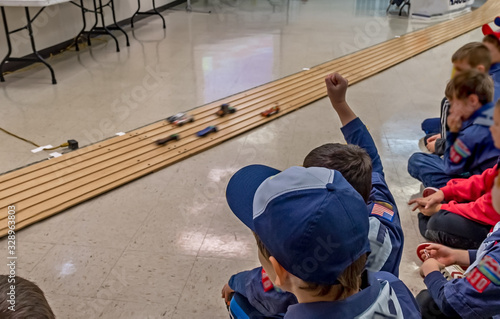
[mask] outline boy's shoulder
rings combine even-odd
[[[289,307],[285,319],[312,318],[356,318],[363,319],[374,318],[376,314],[385,315],[390,318],[394,317],[394,311],[398,312],[394,318],[420,318],[418,307],[413,296],[400,280],[390,273],[384,272],[377,272],[375,273],[367,271],[364,275],[365,288],[353,295],[341,301],[333,302],[321,302],[298,304]]]

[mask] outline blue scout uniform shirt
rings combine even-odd
[[[495,63],[490,67],[489,74],[492,78],[494,83],[494,96],[493,103],[496,103],[497,101],[500,97],[500,63]]]
[[[438,306],[445,315],[450,316],[460,316],[464,318],[487,318],[500,319],[500,223],[498,223],[482,244],[477,254],[471,250],[470,257],[478,256],[477,258],[466,271],[466,277],[452,280],[448,282],[439,271],[435,271],[427,275],[424,282],[428,288],[429,292]]]
[[[361,319],[392,318],[403,318],[408,319],[417,318],[421,318],[418,306],[412,294],[404,284],[392,274],[385,272],[372,273],[367,271],[364,275],[362,290],[355,294],[341,301],[305,303],[301,303],[290,306],[284,318],[289,319],[324,319],[337,318],[346,319],[357,318]]]
[[[240,305],[238,307],[238,300],[231,300],[231,309],[239,307],[243,308],[241,312],[234,315],[238,319],[248,318],[247,309],[253,307],[252,312],[257,311],[260,315],[275,318],[283,318],[288,306],[297,303],[297,299],[293,294],[279,290],[274,288],[266,292],[263,287],[262,276],[262,267],[259,267],[252,270],[239,273],[231,277],[228,284],[234,291],[246,298],[250,306],[245,308]]]
[[[448,132],[444,157],[444,172],[449,175],[473,175],[480,174],[485,170],[494,166],[500,153],[500,150],[495,148],[489,128],[493,123],[493,119],[494,103],[489,103],[484,105],[471,116],[470,118],[463,122],[460,132],[456,133]]]
[[[386,271],[398,276],[404,238],[396,203],[385,181],[382,163],[374,142],[366,127],[360,119],[357,118],[341,128],[341,130],[347,143],[357,145],[364,149],[369,155],[372,161],[372,188],[369,202],[367,206],[370,220],[370,229],[369,236],[371,253],[368,258],[367,263],[367,268],[372,271]]]

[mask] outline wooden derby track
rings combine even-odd
[[[427,28],[419,30],[317,66],[307,70],[197,108],[190,112],[197,120],[181,127],[174,127],[163,120],[127,133],[122,136],[111,138],[52,159],[41,162],[4,174],[0,176],[0,237],[8,234],[8,205],[16,205],[16,230],[20,229],[145,175],[159,170],[277,118],[326,96],[323,77],[334,70],[344,75],[352,85],[414,56],[492,21],[500,12],[500,0],[490,0],[477,10]],[[220,119],[214,114],[222,103],[228,103],[239,110]],[[180,134],[181,140],[162,146],[155,145],[153,141],[175,133]],[[219,131],[204,138],[195,137],[195,133],[209,125],[217,125]],[[279,105],[281,112],[269,118],[261,117],[260,112],[274,105]]]

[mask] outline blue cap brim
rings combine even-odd
[[[226,188],[226,197],[228,205],[235,215],[248,227],[253,231],[255,231],[253,219],[253,204],[254,196],[258,188],[266,179],[281,172],[276,169],[263,165],[250,165],[241,169],[232,176]]]

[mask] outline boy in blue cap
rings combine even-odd
[[[336,143],[325,144],[312,150],[304,160],[303,167],[322,167],[338,170],[364,199],[367,205],[370,227],[369,236],[371,253],[368,257],[367,269],[374,271],[387,271],[398,277],[403,244],[403,234],[395,201],[385,181],[383,167],[375,145],[371,136],[363,123],[352,111],[345,101],[345,96],[348,85],[347,80],[336,73],[327,76],[325,80],[330,100],[342,124],[342,132],[348,145]],[[282,318],[288,306],[297,302],[293,295],[275,290],[271,283],[266,283],[265,273],[261,267],[248,271],[242,272],[232,276],[222,291],[222,296],[229,305],[231,295],[235,292],[233,308],[240,306],[246,314],[232,314],[236,318],[260,318],[257,314],[271,318]]]
[[[274,285],[295,295],[299,303],[289,307],[284,319],[303,318],[420,318],[418,308],[412,295],[403,283],[391,274],[383,272],[374,273],[364,270],[367,256],[370,250],[368,237],[369,222],[366,216],[366,205],[362,198],[343,177],[339,172],[320,167],[292,167],[282,172],[263,165],[251,165],[240,170],[230,179],[226,192],[228,204],[237,217],[254,232],[259,250],[259,260]]]
[[[412,295],[403,283],[391,274],[384,272],[373,273],[364,270],[369,247],[368,235],[369,222],[365,215],[366,207],[362,198],[343,177],[339,172],[323,168],[292,167],[282,172],[264,165],[252,165],[239,170],[229,181],[226,192],[227,202],[237,217],[254,232],[259,250],[259,259],[274,285],[295,295],[299,303],[289,307],[284,319],[305,318],[420,318],[418,307]]]

